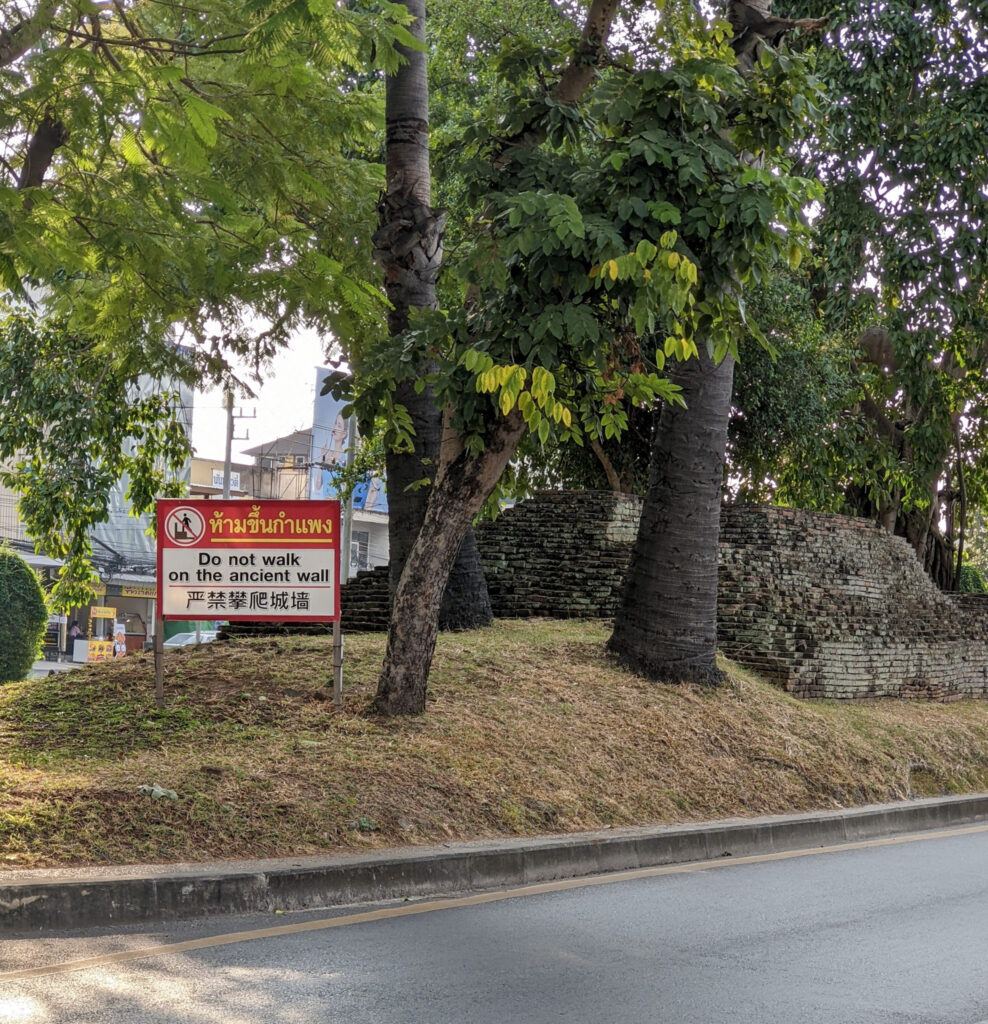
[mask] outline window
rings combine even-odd
[[[369,559],[369,533],[365,531],[354,531],[351,536],[351,543],[350,564],[351,572],[365,570],[370,568]]]

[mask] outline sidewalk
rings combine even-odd
[[[936,798],[818,813],[719,821],[688,825],[625,828],[590,833],[409,848],[358,855],[121,867],[0,871],[0,934],[91,927],[232,913],[310,909],[510,887],[640,868],[805,849],[988,822],[988,793],[969,796]]]
[[[33,663],[32,668],[32,677],[43,677],[55,672],[69,671],[83,667],[82,663],[78,663],[70,661],[54,661],[40,660]]]

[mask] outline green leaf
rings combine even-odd
[[[182,98],[182,106],[194,131],[201,141],[208,147],[214,146],[219,138],[215,123],[218,120],[230,120],[232,116],[224,110],[192,93],[183,93]]]

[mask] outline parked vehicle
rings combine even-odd
[[[196,643],[196,634],[193,632],[182,632],[176,634],[164,641],[163,646],[164,649],[176,648],[195,645]],[[217,637],[217,630],[201,630],[199,636],[199,643],[206,643],[215,641]]]

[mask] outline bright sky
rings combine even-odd
[[[284,350],[276,357],[261,386],[255,385],[257,400],[234,397],[234,411],[249,416],[256,413],[256,418],[237,419],[234,426],[233,462],[251,462],[253,458],[242,455],[243,450],[311,426],[315,393],[316,368],[326,365],[322,339],[312,331],[298,334],[290,349]],[[196,456],[209,459],[223,460],[225,455],[226,415],[222,390],[195,393],[192,438]]]

